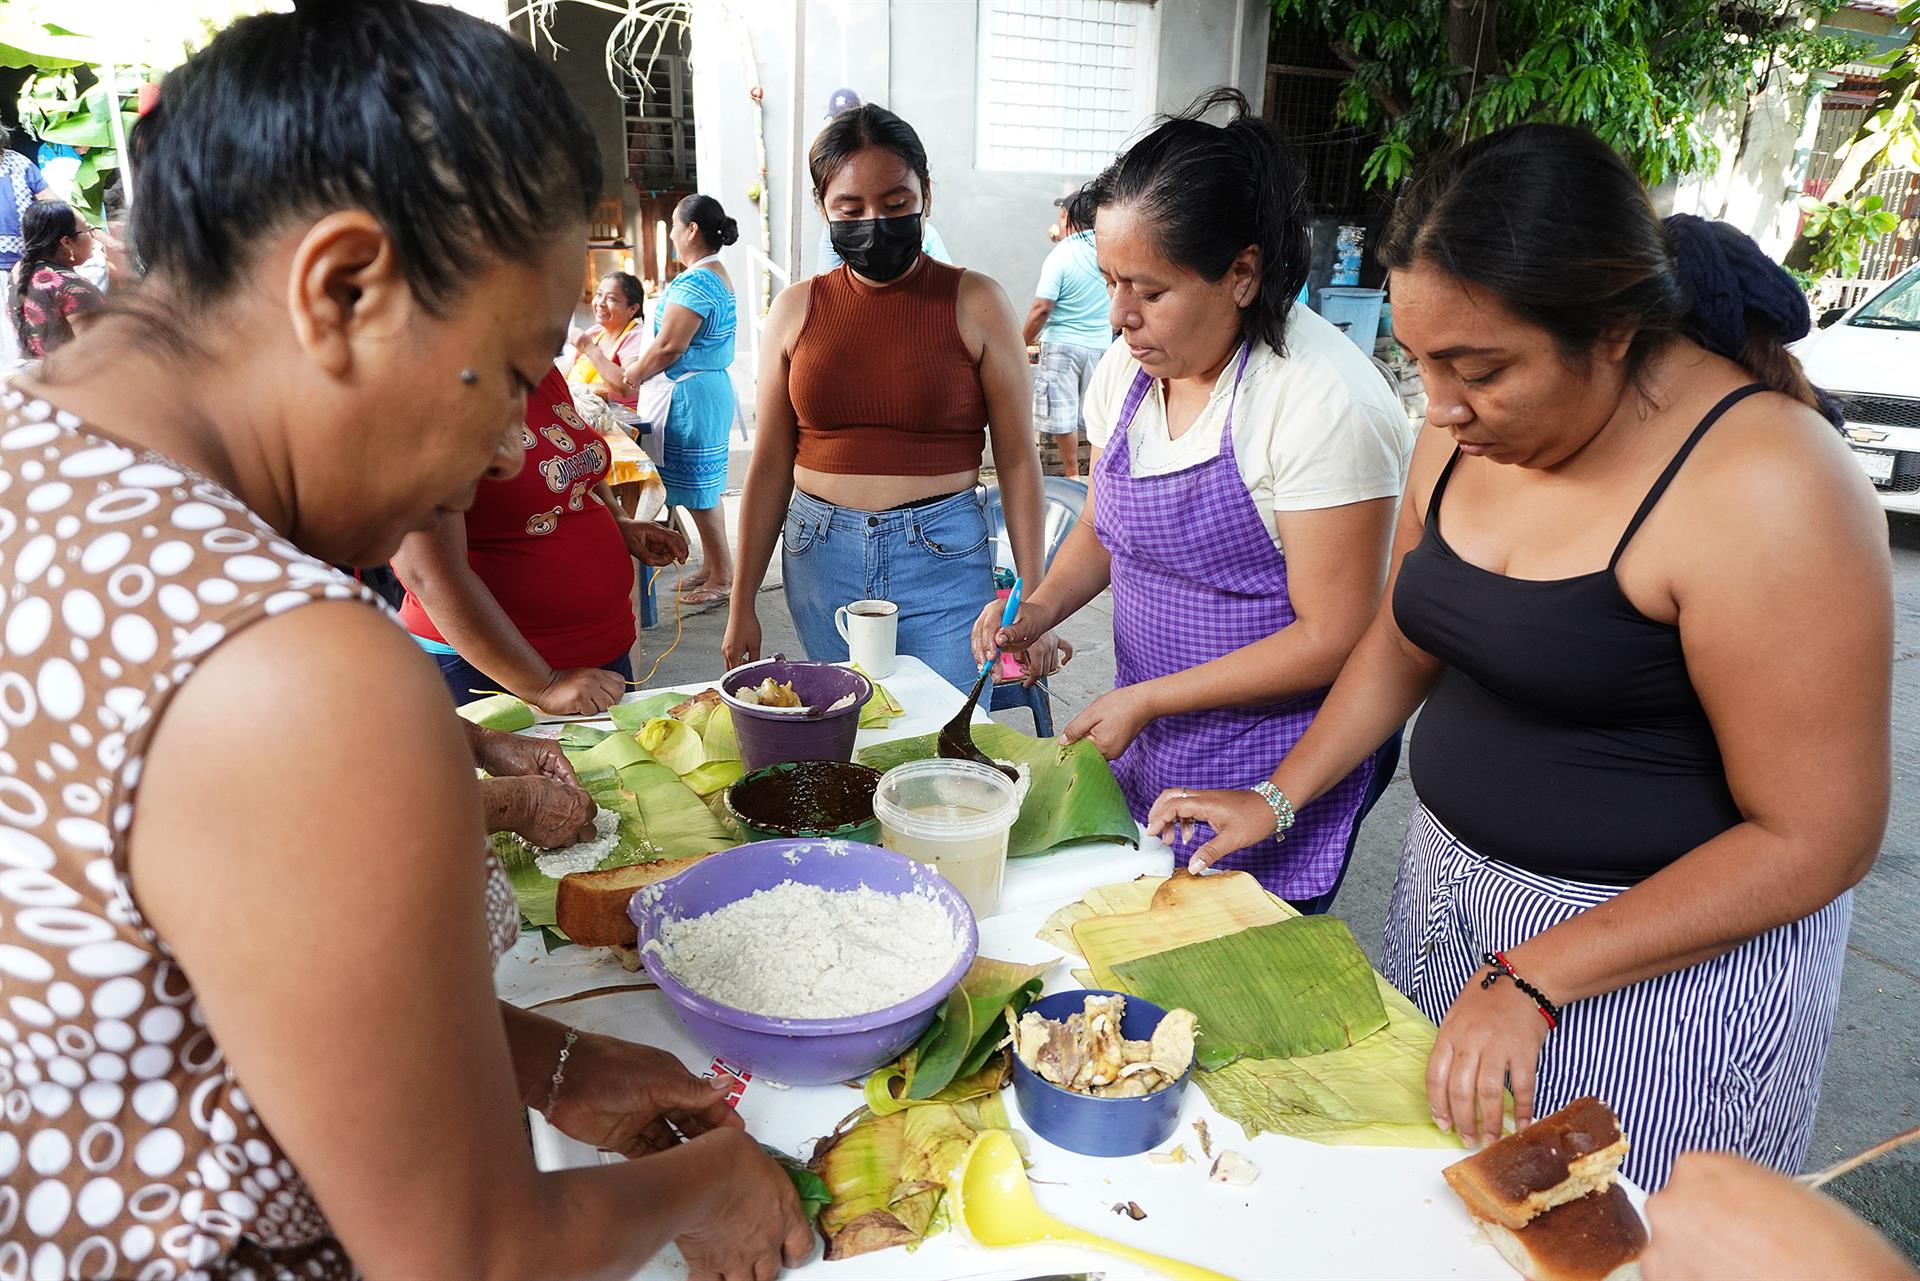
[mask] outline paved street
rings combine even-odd
[[[1895,783],[1891,818],[1881,858],[1858,890],[1842,999],[1808,1170],[1821,1168],[1920,1123],[1920,933],[1913,924],[1920,913],[1920,518],[1894,517],[1891,522],[1897,616],[1894,722]],[[1364,827],[1353,867],[1335,908],[1376,960],[1403,827],[1414,797],[1404,766]],[[1899,1244],[1920,1262],[1920,1149],[1919,1144],[1844,1177],[1830,1188]],[[1059,724],[1112,684],[1111,620],[1103,597],[1064,629],[1079,651],[1073,664],[1053,682]],[[718,670],[725,610],[717,607],[688,617],[680,647],[660,666],[658,684],[709,680]],[[768,651],[801,652],[778,589],[769,587],[759,602]],[[643,633],[636,669],[643,674],[673,636],[671,589],[663,590],[663,629]],[[1031,733],[1026,713],[1002,713],[1000,718]]]

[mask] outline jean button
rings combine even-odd
[[[870,527],[876,527],[880,523],[877,517],[873,516],[869,516],[867,519],[867,525]]]

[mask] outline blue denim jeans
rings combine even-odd
[[[986,518],[978,491],[970,490],[926,506],[872,512],[833,506],[796,489],[782,533],[782,560],[786,600],[808,659],[845,662],[849,652],[833,621],[835,610],[859,599],[886,599],[899,606],[897,653],[916,657],[962,691],[970,688],[978,672],[970,641],[974,620],[994,595]]]

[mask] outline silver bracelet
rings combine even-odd
[[[578,1031],[570,1027],[567,1031],[551,1081],[549,1093],[541,1112],[543,1118],[551,1123],[551,1113],[558,1100],[563,1082],[565,1068],[573,1046],[578,1038]]]
[[[1292,802],[1271,781],[1264,781],[1255,785],[1251,790],[1261,797],[1273,812],[1275,820],[1275,840],[1284,840],[1287,832],[1297,822]]]

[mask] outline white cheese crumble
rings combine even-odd
[[[699,917],[664,922],[649,946],[683,984],[712,1000],[757,1015],[786,1018],[840,1018],[868,1013],[901,1003],[932,988],[952,968],[965,945],[945,907],[929,896],[888,894],[865,888],[837,892],[788,880]]]
[[[617,847],[619,839],[620,814],[602,807],[597,809],[594,821],[595,836],[587,841],[553,849],[538,855],[535,860],[536,867],[543,875],[556,879],[572,873],[592,870]]]

